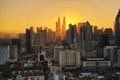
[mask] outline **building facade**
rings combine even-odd
[[[71,66],[69,67],[73,66],[76,67],[80,67],[81,63],[81,55],[79,51],[71,50],[61,50],[59,54],[59,65],[63,67]]]
[[[120,8],[119,10],[115,20],[115,42],[117,46],[120,46],[120,36],[119,38],[120,34]]]

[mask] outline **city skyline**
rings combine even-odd
[[[1,0],[0,3],[0,10],[1,8],[0,15],[0,23],[1,21],[0,28],[0,32],[14,32],[16,33],[21,32],[25,32],[25,28],[32,26],[35,28],[38,27],[47,27],[52,29],[55,30],[55,22],[56,22],[58,17],[62,18],[61,19],[65,16],[66,20],[66,25],[68,26],[69,23],[76,24],[77,24],[80,22],[84,22],[89,21],[93,26],[97,26],[100,28],[104,27],[105,28],[109,27],[113,29],[114,27],[114,25],[116,14],[118,11],[120,7],[119,5],[120,1],[118,0],[111,1],[107,0],[102,1],[100,0],[99,1],[93,0],[45,0],[47,1],[41,0],[35,0],[37,1],[31,0],[23,0],[25,1],[17,0],[11,0],[13,1],[5,0]],[[61,22],[63,22],[62,19]],[[90,4],[87,4],[88,3]]]

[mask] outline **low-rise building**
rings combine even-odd
[[[98,70],[106,70],[111,68],[111,61],[110,60],[106,60],[103,58],[85,58],[87,59],[83,60],[82,64],[83,63],[82,69],[83,67],[83,70],[91,71]]]

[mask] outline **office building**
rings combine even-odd
[[[102,34],[99,34],[99,47],[102,48],[105,46],[108,46],[109,44],[109,35],[104,33],[100,33]]]
[[[55,42],[55,32],[50,29],[48,29],[47,36],[47,42]]]
[[[31,43],[31,37],[30,30],[28,29],[26,29],[26,53],[31,53],[31,46],[32,48]]]
[[[42,27],[37,27],[37,33],[35,35],[34,45],[35,53],[40,53],[40,48],[44,46],[47,41],[47,29],[43,29]]]
[[[65,42],[68,43],[70,48],[73,49],[77,48],[76,44],[77,42],[77,36],[76,25],[69,24],[69,28],[66,33],[66,37]]]
[[[120,46],[120,8],[119,10],[115,20],[115,44],[118,46]]]
[[[94,54],[93,53],[93,42],[92,44],[93,38],[92,27],[89,22],[88,22],[84,23],[84,24],[80,26],[80,51],[82,52],[82,56],[87,57],[91,57],[96,55]]]
[[[66,20],[64,16],[63,21],[62,30],[62,34],[61,37],[62,35],[62,40],[65,39],[66,33]]]
[[[26,46],[26,53],[32,53],[33,51],[33,47],[34,43],[35,33],[32,26],[31,28],[30,26],[30,29],[27,28],[26,31],[26,42],[25,40]]]

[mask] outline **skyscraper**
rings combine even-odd
[[[26,31],[26,53],[31,53],[31,52],[33,48],[34,43],[33,45],[34,41],[35,34],[33,28],[34,27],[30,27],[30,29],[27,28]]]
[[[77,36],[76,25],[69,24],[69,28],[66,33],[66,40],[65,38],[66,43],[70,44],[68,45],[75,48],[76,47],[74,47],[77,41]]]
[[[92,52],[93,50],[93,43],[92,45],[93,36],[91,35],[93,35],[92,31],[92,27],[89,22],[87,22],[83,24],[80,28],[80,46],[82,53],[83,56],[85,57],[95,55],[91,53],[94,53]]]
[[[31,38],[30,29],[26,29],[26,53],[30,53],[31,51]]]
[[[47,41],[47,28],[43,29],[41,28],[43,27],[37,27],[36,31],[37,29],[37,33],[35,35],[34,45],[34,49],[36,53],[40,53],[41,51],[41,47],[43,47]]]
[[[120,46],[120,8],[119,10],[115,20],[115,42],[117,46]]]
[[[64,39],[66,35],[66,20],[64,16],[63,20],[62,31],[62,39]]]
[[[100,48],[104,48],[104,47],[109,45],[109,35],[104,33],[100,33],[102,34],[99,34],[99,46]]]
[[[61,28],[60,17],[59,17],[57,22],[56,23],[56,41],[62,40],[61,39]]]

